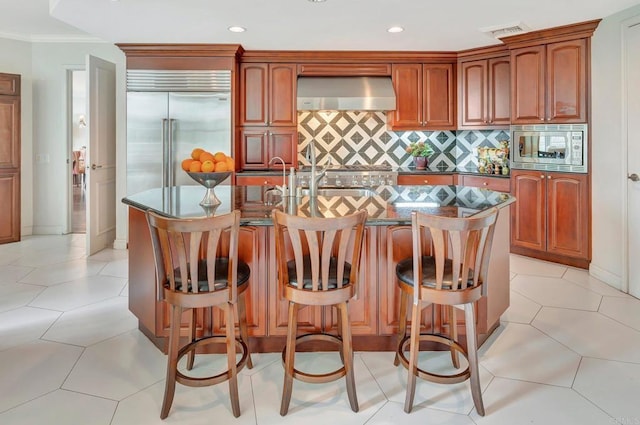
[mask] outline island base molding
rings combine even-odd
[[[588,270],[589,268],[590,260],[583,258],[578,258],[541,251],[533,249],[530,249],[511,245],[511,253],[533,258],[565,265]]]
[[[352,340],[354,351],[387,351],[392,352],[396,350],[397,340],[397,335],[353,335]],[[286,337],[282,336],[254,337],[250,336],[248,344],[251,353],[265,353],[282,352],[285,346]],[[335,343],[328,343],[320,341],[311,341],[297,345],[296,351],[300,352],[323,351],[337,351]],[[154,335],[150,330],[139,324],[139,330],[161,351],[166,355],[168,346],[168,338]],[[205,346],[198,350],[198,354],[222,354],[227,352],[224,344]],[[437,351],[445,350],[443,345],[430,342],[422,342],[420,350]],[[501,323],[497,322],[485,333],[478,334],[478,346],[482,345]],[[459,342],[466,350],[466,341],[464,325],[458,325],[458,336]],[[186,345],[188,338],[184,337],[180,341],[181,346]]]

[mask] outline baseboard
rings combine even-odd
[[[33,226],[33,230],[32,235],[61,235],[63,234],[63,230],[62,226]]]
[[[21,229],[21,237],[34,235],[33,234],[33,227],[31,226],[23,226]]]
[[[627,292],[623,288],[622,276],[617,275],[612,273],[597,266],[592,263],[589,268],[589,274],[595,278],[623,292]]]
[[[128,247],[127,240],[115,239],[113,243],[113,249],[120,250],[126,250]]]

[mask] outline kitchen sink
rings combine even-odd
[[[376,195],[376,193],[374,190],[365,188],[320,188],[316,191],[318,196],[329,197],[368,197]],[[302,190],[302,196],[310,196],[310,190],[306,188]]]

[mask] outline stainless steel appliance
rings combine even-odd
[[[557,125],[525,125],[511,126],[511,139],[512,143],[511,156],[511,167],[515,169],[527,169],[583,173],[587,173],[588,145],[587,124],[559,124]]]
[[[127,193],[130,194],[153,188],[198,184],[181,169],[181,160],[190,157],[193,148],[200,147],[214,153],[220,151],[231,156],[231,71],[179,71],[127,70]]]
[[[397,185],[397,180],[398,172],[393,170],[390,165],[366,165],[355,164],[351,165],[333,165],[319,168],[326,170],[326,173],[320,182],[320,186],[325,187],[367,187],[383,185]],[[297,186],[308,187],[311,172],[307,167],[303,167],[297,175]]]

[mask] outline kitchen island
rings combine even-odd
[[[356,297],[349,304],[355,350],[394,350],[399,298],[395,280],[395,263],[411,254],[411,211],[418,210],[427,213],[454,217],[469,216],[495,206],[499,208],[487,284],[487,295],[477,302],[477,328],[481,344],[498,325],[500,317],[509,305],[509,206],[516,200],[506,193],[465,186],[380,186],[376,188],[326,190],[317,197],[283,198],[265,186],[216,186],[215,192],[222,202],[217,208],[206,208],[198,205],[206,190],[200,186],[185,186],[153,189],[123,198],[123,202],[129,206],[129,308],[139,320],[139,329],[164,351],[170,322],[167,305],[158,299],[151,243],[144,212],[150,209],[167,217],[192,218],[225,214],[237,208],[241,213],[239,257],[251,267],[250,287],[247,291],[247,317],[249,326],[251,350],[255,352],[282,351],[287,328],[287,304],[277,287],[275,253],[271,212],[275,208],[297,215],[335,217],[366,209],[368,213],[359,283]],[[330,330],[336,326],[335,312],[331,308],[308,306],[299,311],[299,332]],[[225,324],[221,312],[215,310],[197,312],[198,333],[223,332]],[[448,333],[444,319],[445,310],[425,308],[424,325]],[[464,334],[464,322],[458,322],[458,334]]]

